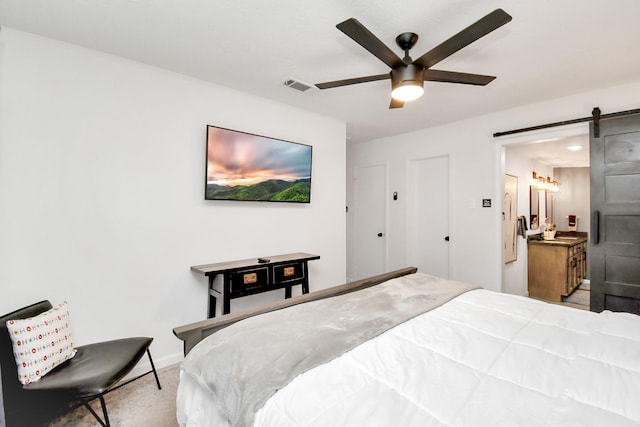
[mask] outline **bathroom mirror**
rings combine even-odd
[[[530,186],[530,229],[535,230],[539,228],[539,190],[534,186]]]

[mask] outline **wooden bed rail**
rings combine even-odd
[[[174,328],[173,332],[175,336],[184,341],[184,352],[185,356],[198,342],[217,331],[229,326],[238,321],[258,315],[300,304],[332,297],[356,291],[377,285],[391,279],[411,274],[416,273],[417,267],[407,267],[401,269],[333,287],[298,296],[265,306],[242,312],[229,314]]]

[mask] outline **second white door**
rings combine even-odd
[[[444,156],[409,160],[407,171],[407,233],[406,237],[407,247],[407,264],[418,267],[418,271],[449,279],[449,156]]]

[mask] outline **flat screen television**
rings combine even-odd
[[[310,203],[312,152],[312,146],[208,125],[207,134],[205,200],[271,201],[277,202]]]

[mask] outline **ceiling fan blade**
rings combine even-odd
[[[329,82],[315,84],[320,89],[325,89],[338,87],[368,82],[389,79],[390,77],[390,73],[386,73],[384,74],[374,75],[355,78],[348,79]]]
[[[355,18],[350,18],[336,25],[336,27],[379,59],[392,69],[398,66],[405,65],[401,58],[396,54]]]
[[[404,102],[402,101],[400,101],[394,98],[391,98],[389,109],[401,108],[404,106]]]
[[[513,18],[502,9],[495,10],[434,48],[417,59],[412,63],[422,66],[427,69],[453,54],[468,45],[507,23]]]
[[[423,71],[424,81],[431,81],[466,84],[483,86],[488,84],[496,78],[495,76],[482,75],[439,70],[427,69]]]

